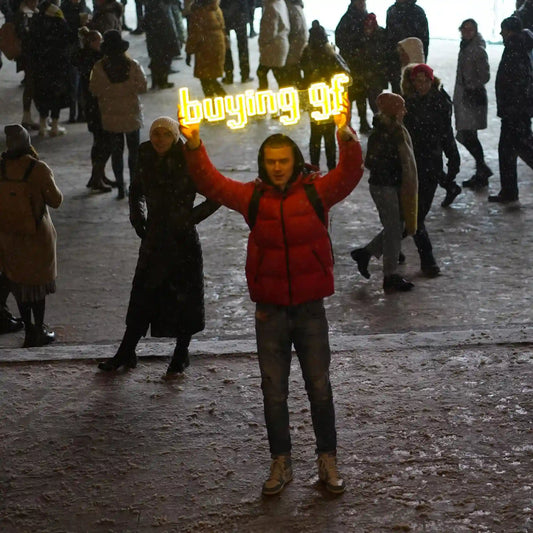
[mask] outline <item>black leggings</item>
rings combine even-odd
[[[484,164],[484,154],[483,149],[478,137],[477,130],[458,130],[456,136],[457,141],[463,145],[474,158],[477,166]]]

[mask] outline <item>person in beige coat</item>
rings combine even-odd
[[[267,76],[271,68],[279,87],[286,86],[284,69],[289,51],[289,41],[290,21],[288,9],[285,0],[263,0],[263,11],[260,23],[260,29],[258,41],[260,55],[257,73],[259,84],[259,90],[264,90],[268,89],[268,81]]]
[[[8,179],[12,181],[22,180],[31,162],[35,163],[27,178],[27,189],[31,195],[31,205],[36,228],[35,233],[29,234],[14,233],[5,227],[0,227],[0,269],[8,280],[12,292],[16,300],[25,328],[25,336],[24,347],[42,346],[55,341],[55,333],[44,324],[45,299],[48,294],[56,292],[55,280],[57,275],[56,256],[56,231],[48,211],[48,206],[55,208],[60,206],[63,196],[55,183],[52,171],[44,162],[40,161],[32,145],[28,131],[19,124],[5,125],[5,129],[7,150],[1,155],[1,180]]]
[[[130,43],[122,39],[120,32],[116,30],[109,30],[104,34],[100,49],[105,56],[95,63],[90,77],[89,90],[98,99],[104,138],[104,144],[108,151],[103,150],[98,156],[104,164],[112,154],[112,166],[117,184],[118,195],[116,199],[123,199],[125,195],[123,154],[125,137],[128,149],[128,166],[131,181],[137,163],[140,132],[143,123],[142,104],[139,96],[147,91],[147,80],[143,69],[137,61],[129,57],[126,53]]]
[[[188,17],[188,36],[186,44],[186,64],[190,66],[191,56],[195,55],[194,76],[200,80],[205,97],[220,96],[225,96],[226,92],[217,79],[223,76],[226,50],[228,44],[223,13],[219,6],[219,0],[195,0],[191,7],[191,11]]]

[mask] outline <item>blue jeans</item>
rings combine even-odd
[[[331,358],[328,335],[328,325],[322,299],[294,306],[282,306],[258,303],[256,307],[256,317],[255,321],[258,355],[262,381],[261,385],[263,393],[265,418],[271,455],[289,454],[291,450],[291,443],[289,427],[289,415],[287,401],[289,390],[289,380],[291,360],[291,350],[293,343],[299,360],[306,390],[310,402],[312,421],[316,439],[317,453],[336,452],[336,436],[334,407],[329,374],[329,367]]]

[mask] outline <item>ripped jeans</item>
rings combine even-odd
[[[298,357],[310,404],[312,421],[316,439],[316,453],[336,452],[335,415],[329,373],[329,367],[331,358],[328,335],[328,325],[322,299],[294,306],[285,306],[257,303],[255,321],[258,355],[262,381],[261,385],[263,393],[265,418],[271,455],[289,454],[291,450],[291,441],[289,427],[289,414],[287,401],[289,392],[289,379],[293,344]]]

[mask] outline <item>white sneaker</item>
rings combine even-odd
[[[64,135],[66,134],[66,130],[64,127],[60,126],[56,123],[52,122],[52,126],[49,132],[49,137],[54,137]]]
[[[270,477],[263,483],[262,492],[265,495],[274,495],[280,493],[284,488],[286,484],[292,480],[292,467],[290,455],[280,455],[273,458],[270,469]]]
[[[341,478],[337,468],[336,457],[334,454],[326,453],[321,453],[318,457],[317,461],[319,478],[325,484],[328,491],[335,494],[342,494],[345,490],[345,481]]]

